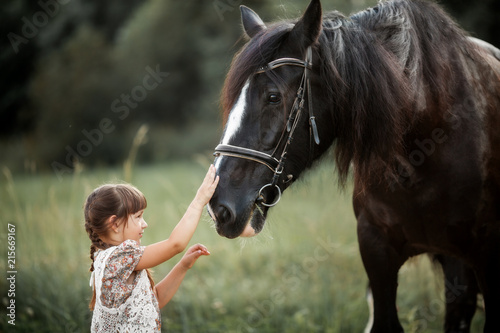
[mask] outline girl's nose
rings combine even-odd
[[[142,221],[142,228],[144,228],[144,229],[148,227],[148,225],[144,219]]]

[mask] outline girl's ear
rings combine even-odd
[[[113,215],[108,218],[107,222],[112,230],[114,231],[112,232],[118,233],[119,231],[118,220],[116,215]]]

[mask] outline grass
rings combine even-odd
[[[365,296],[367,281],[357,247],[355,219],[352,210],[350,188],[343,192],[336,189],[333,169],[324,163],[287,191],[282,200],[271,212],[262,235],[246,240],[228,240],[217,235],[208,216],[204,215],[192,241],[204,243],[211,250],[212,256],[201,258],[188,274],[176,296],[162,311],[163,329],[171,332],[362,332],[369,316]],[[4,313],[8,300],[6,279],[0,280],[2,306],[0,328],[1,332],[89,332],[91,313],[87,307],[90,294],[88,269],[90,262],[88,254],[90,243],[83,227],[82,204],[87,194],[100,184],[125,178],[123,169],[80,170],[60,181],[52,174],[22,175],[12,176],[5,167],[0,178],[1,218],[0,243],[5,244],[8,222],[16,225],[16,327],[8,325]],[[145,215],[149,225],[142,242],[146,245],[166,238],[184,212],[196,192],[210,161],[202,157],[196,162],[136,167],[128,178],[144,192],[149,202]],[[398,301],[400,319],[407,332],[441,332],[444,304],[441,278],[436,278],[431,265],[424,256],[406,264],[401,271]],[[158,282],[180,258],[174,259],[155,268],[154,275]],[[1,271],[7,271],[7,249],[2,245],[0,263]],[[480,312],[474,322],[473,332],[480,332],[484,318]]]

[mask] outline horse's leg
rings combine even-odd
[[[479,262],[476,269],[476,277],[481,291],[483,295],[485,310],[485,323],[484,332],[487,333],[500,332],[500,322],[499,318],[500,312],[500,241],[494,242],[492,241],[489,246],[485,248],[484,252],[480,255]]]
[[[445,297],[446,301],[445,328],[445,333],[466,333],[470,332],[470,325],[477,306],[477,299],[478,287],[473,270],[466,266],[461,260],[451,257],[440,255],[433,256],[441,265],[444,273],[445,283]]]
[[[373,320],[373,324],[370,331],[372,333],[401,333],[403,330],[398,318],[396,304],[397,285],[398,271],[407,258],[403,258],[390,243],[385,234],[377,227],[370,223],[364,213],[358,214],[358,238],[360,251],[364,266],[368,276],[373,296],[374,315]]]

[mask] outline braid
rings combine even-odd
[[[89,271],[92,272],[94,271],[94,255],[97,250],[96,246],[93,244],[91,244],[90,249],[90,257],[92,261]]]
[[[110,247],[110,245],[102,241],[97,233],[94,231],[92,229],[89,225],[89,223],[86,223],[86,229],[90,239],[92,243],[91,242],[90,249],[90,258],[92,261],[90,269],[91,272],[94,271],[94,267],[95,253],[96,252],[101,249],[106,249]]]
[[[93,230],[88,221],[86,221],[85,226],[87,232],[91,240],[90,253],[90,257],[92,261],[90,268],[91,273],[94,271],[94,267],[95,253],[100,249],[105,249],[109,247],[109,245],[103,242],[100,238],[98,234]],[[89,308],[93,311],[95,307],[96,297],[96,291],[93,287],[92,293],[92,297],[89,304]]]

